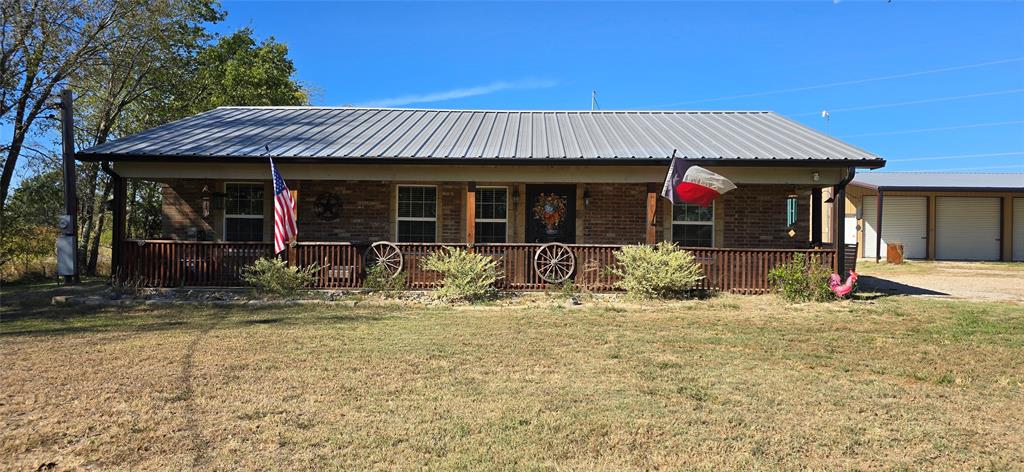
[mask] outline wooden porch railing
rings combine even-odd
[[[240,278],[241,269],[259,258],[272,255],[271,243],[174,241],[143,241],[129,240],[121,242],[121,263],[114,275],[125,281],[147,287],[216,286],[242,286]]]
[[[261,257],[271,255],[272,249],[269,243],[225,243],[178,241],[123,241],[123,262],[117,276],[146,287],[213,286],[239,286],[241,268]],[[791,259],[799,252],[834,268],[837,254],[833,249],[745,249],[685,248],[691,251],[704,268],[705,276],[700,288],[704,289],[749,294],[769,292],[768,272],[774,267]],[[293,263],[302,267],[315,265],[319,268],[317,280],[312,288],[325,289],[362,288],[365,272],[364,253],[367,246],[348,243],[307,242],[296,245]],[[499,288],[514,290],[541,290],[551,285],[542,280],[533,268],[534,255],[541,244],[477,244],[469,250],[495,258],[499,263],[504,277],[498,282]],[[615,261],[614,252],[619,245],[569,245],[576,258],[576,268],[573,278],[575,286],[593,291],[612,291],[617,278],[608,269]],[[446,246],[461,246],[453,244],[397,243],[404,256],[404,270],[410,289],[427,289],[436,286],[438,275],[421,267],[423,257]]]

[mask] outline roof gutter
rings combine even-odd
[[[954,187],[932,186],[885,186],[877,185],[861,182],[852,182],[853,186],[881,192],[969,192],[973,193],[978,192],[990,192],[994,193],[1007,192],[1024,192],[1024,187]]]
[[[371,157],[276,157],[280,163],[311,164],[355,164],[414,165],[540,165],[546,166],[571,165],[630,165],[668,166],[671,161],[670,157],[551,158],[446,158],[440,157],[419,158]],[[856,160],[834,159],[770,159],[700,158],[683,160],[710,166],[733,166],[748,167],[771,166],[820,167],[857,167],[873,169],[884,167],[885,159]],[[78,160],[85,162],[107,161],[116,162],[130,161],[143,162],[186,163],[267,163],[267,157],[255,156],[182,156],[160,155],[110,154],[95,154],[79,152],[76,156]]]

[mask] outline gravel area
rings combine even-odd
[[[864,289],[896,294],[941,297],[975,300],[1024,302],[1024,264],[1016,263],[924,262],[909,262],[899,266],[860,261],[857,267],[862,276],[859,282]]]

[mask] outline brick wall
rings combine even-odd
[[[393,239],[391,224],[392,217],[391,204],[391,184],[384,182],[354,181],[303,181],[297,186],[299,195],[298,204],[298,216],[299,240],[328,242],[335,241],[370,242]],[[318,218],[315,213],[315,202],[319,196],[329,192],[334,193],[341,200],[341,208],[337,219],[328,221]]]
[[[797,222],[794,228],[795,235],[790,237],[786,219],[787,212],[786,201],[788,196],[801,194],[801,189],[791,185],[743,185],[719,198],[721,203],[715,211],[722,211],[722,227],[725,247],[740,248],[808,248],[809,220],[808,198],[798,197]]]
[[[439,219],[441,227],[440,242],[453,243],[465,241],[465,194],[467,190],[467,183],[444,183],[437,186],[440,203],[440,212]]]
[[[581,187],[589,192],[590,200],[589,206],[577,209],[583,214],[582,240],[586,244],[613,244],[644,243],[646,239],[647,184],[589,184]],[[659,221],[661,216],[661,204],[657,213]],[[656,219],[656,225],[660,224]]]
[[[208,237],[202,239],[212,239],[214,235],[214,215],[212,209],[209,217],[203,218],[202,213],[202,190],[204,185],[208,185],[211,192],[215,190],[215,182],[211,180],[172,180],[161,184],[163,201],[162,208],[162,230],[165,238],[170,239],[192,240],[197,239],[199,231],[206,232]]]
[[[301,241],[350,241],[361,242],[394,239],[392,199],[393,183],[356,181],[304,181],[295,186],[299,189],[299,232]],[[716,201],[715,239],[722,247],[745,248],[806,248],[809,225],[808,198],[798,197],[798,220],[791,238],[786,223],[786,200],[789,195],[804,195],[808,191],[791,185],[743,185]],[[644,242],[646,238],[646,184],[588,184],[579,186],[578,192],[590,191],[590,204],[577,210],[583,219],[578,236],[581,242],[591,244],[623,244]],[[196,239],[193,228],[219,239],[221,210],[211,209],[210,217],[202,218],[202,187],[208,184],[212,192],[221,190],[213,180],[174,180],[163,183],[163,229],[165,237],[172,239]],[[440,202],[439,231],[442,242],[463,242],[465,229],[465,183],[440,183],[438,189]],[[330,191],[341,197],[342,208],[336,221],[322,221],[314,215],[316,197]],[[659,202],[656,223],[659,238],[670,237],[671,226],[664,218],[669,207]]]

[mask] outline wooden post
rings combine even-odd
[[[883,216],[883,192],[879,189],[876,199],[876,247],[875,262],[879,264],[880,260],[881,249]]]
[[[476,185],[472,182],[467,183],[466,204],[466,214],[465,243],[469,246],[473,246],[475,242],[476,202]]]
[[[112,211],[113,215],[112,242],[112,255],[111,276],[118,277],[124,263],[123,242],[126,238],[126,234],[127,230],[126,226],[127,218],[126,211],[127,189],[127,183],[125,178],[115,174],[111,176],[112,180],[112,190],[113,194],[112,201],[113,206]]]
[[[646,243],[652,245],[657,242],[656,214],[657,208],[659,185],[654,183],[648,183],[647,188],[646,229]]]
[[[846,253],[843,248],[845,247],[845,212],[846,208],[845,183],[833,187],[833,243],[836,254],[836,273],[845,274],[845,257],[839,256]]]
[[[812,210],[811,219],[811,242],[814,247],[820,247],[822,240],[822,188],[813,188],[811,191],[811,206]]]
[[[72,235],[73,259],[73,275],[65,276],[64,281],[66,285],[80,281],[80,271],[78,253],[78,239],[77,224],[78,209],[77,186],[77,174],[75,162],[74,139],[73,96],[71,89],[63,89],[60,94],[62,145],[64,195],[65,213],[70,219],[70,226],[67,231]]]

